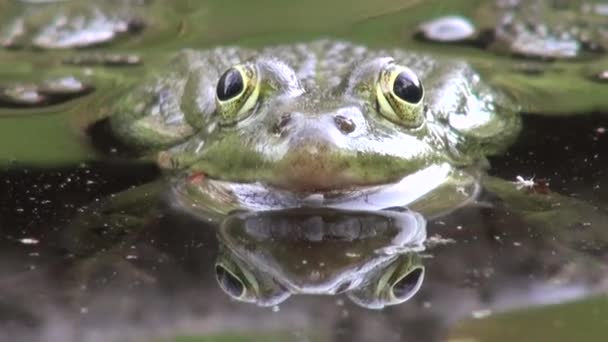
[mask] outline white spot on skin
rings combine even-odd
[[[200,141],[195,150],[195,153],[199,153],[202,148],[204,145],[204,141]]]
[[[463,187],[457,187],[456,190],[459,194],[466,196],[470,196],[469,195],[465,188]]]
[[[216,128],[216,123],[212,123],[207,126],[207,133],[210,134],[214,132]]]

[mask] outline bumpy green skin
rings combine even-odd
[[[372,50],[345,42],[318,41],[310,43],[272,47],[257,51],[233,47],[222,47],[205,51],[182,50],[160,71],[153,73],[115,105],[111,122],[117,136],[129,144],[149,153],[157,153],[162,165],[194,173],[199,171],[213,179],[246,183],[257,182],[295,191],[323,191],[355,186],[391,183],[417,171],[436,164],[447,163],[456,167],[464,167],[480,161],[485,154],[494,152],[507,144],[517,134],[519,122],[508,99],[486,86],[472,68],[464,62],[442,60],[401,50]],[[425,123],[421,127],[409,129],[382,116],[378,109],[375,88],[379,73],[392,58],[397,63],[408,67],[418,75],[425,89],[424,108]],[[232,66],[245,61],[253,61],[259,70],[261,93],[256,105],[237,122],[229,125],[220,124],[216,100],[216,85],[222,73]],[[355,125],[352,131],[341,130],[337,115]],[[286,115],[290,116],[289,122],[280,122]]]

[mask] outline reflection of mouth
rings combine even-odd
[[[191,175],[176,184],[175,189],[178,200],[185,201],[186,207],[226,206],[228,210],[241,209],[258,211],[263,210],[274,210],[307,206],[312,207],[323,207],[356,210],[380,210],[385,208],[406,206],[420,199],[441,186],[455,180],[454,184],[464,179],[464,172],[454,171],[448,163],[429,166],[405,177],[396,183],[379,185],[353,186],[339,190],[334,190],[322,192],[306,192],[281,189],[258,182],[252,183],[238,183],[214,179],[199,173]],[[475,189],[467,192],[463,190],[463,198],[475,197]],[[471,176],[467,174],[466,179],[470,180]],[[458,185],[452,184],[453,188]]]

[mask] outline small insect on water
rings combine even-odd
[[[527,179],[517,174],[516,179],[513,183],[518,191],[524,189],[528,192],[531,192],[544,194],[548,194],[549,190],[549,182],[545,179],[538,179],[536,182],[534,176]]]

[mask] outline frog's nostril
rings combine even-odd
[[[338,129],[344,134],[349,134],[353,132],[355,130],[356,126],[354,122],[350,119],[341,115],[337,115],[334,117],[334,121]]]
[[[287,127],[291,120],[291,114],[289,113],[284,113],[275,124],[272,129],[273,133],[278,134],[282,134],[285,128],[286,127]]]

